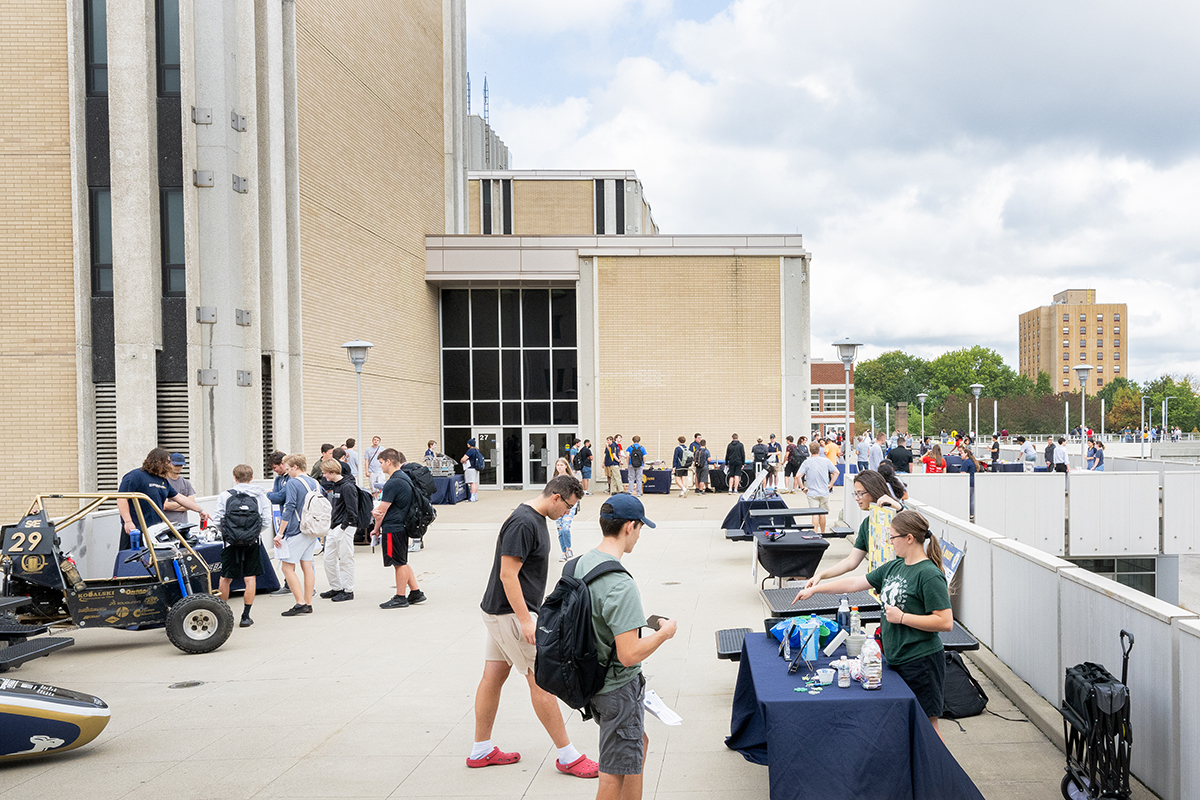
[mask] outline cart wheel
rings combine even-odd
[[[217,596],[205,594],[194,594],[179,600],[168,612],[166,626],[168,638],[179,649],[190,654],[210,652],[220,647],[230,636],[234,623],[233,613],[225,602]]]
[[[1061,791],[1065,800],[1089,800],[1090,796],[1086,788],[1077,783],[1070,773],[1064,775],[1061,785]],[[1086,778],[1083,778],[1085,785],[1088,783]]]

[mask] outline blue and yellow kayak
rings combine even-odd
[[[97,697],[57,687],[0,677],[0,762],[55,754],[78,748],[94,740],[105,728],[110,718],[110,708]]]

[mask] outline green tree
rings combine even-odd
[[[883,353],[879,357],[861,362],[856,366],[854,377],[856,389],[879,397],[894,406],[901,402],[917,403],[916,394],[926,390],[929,379],[929,363],[921,358],[896,350]]]
[[[1112,399],[1105,398],[1108,408],[1106,415],[1106,431],[1111,432],[1119,432],[1125,429],[1138,430],[1140,423],[1140,394],[1135,394],[1128,384],[1118,388],[1112,395]]]
[[[1053,390],[1051,384],[1049,374],[1043,371],[1039,371],[1033,394],[1038,397],[1044,397],[1053,394]]]
[[[940,398],[956,393],[970,395],[970,384],[979,383],[984,386],[983,396],[990,398],[1000,398],[1029,393],[1033,388],[1027,378],[1022,379],[1012,368],[1005,364],[1000,354],[993,350],[980,346],[975,346],[946,353],[930,362],[931,378],[936,385],[947,390]]]
[[[1095,394],[1096,399],[1104,399],[1109,407],[1115,405],[1115,399],[1121,390],[1131,391],[1135,397],[1135,401],[1140,399],[1140,391],[1137,385],[1123,376],[1114,378],[1107,382],[1103,388]]]
[[[1146,397],[1147,414],[1152,407],[1155,424],[1160,424],[1163,401],[1167,396],[1173,398],[1170,402],[1167,423],[1173,427],[1178,426],[1185,431],[1192,431],[1200,421],[1200,401],[1195,390],[1194,379],[1190,376],[1173,376],[1165,374],[1143,385],[1143,393]]]

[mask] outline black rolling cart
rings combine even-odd
[[[1128,661],[1134,642],[1134,636],[1123,629],[1120,633],[1123,656],[1121,681],[1119,681],[1101,665],[1086,662],[1066,670],[1063,701],[1060,710],[1063,717],[1066,741],[1066,772],[1061,785],[1062,796],[1068,800],[1097,800],[1101,798],[1131,798],[1129,779],[1133,737],[1130,719],[1130,701],[1127,683]]]

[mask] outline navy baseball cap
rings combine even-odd
[[[601,512],[600,518],[604,519],[625,521],[630,520],[640,522],[652,528],[657,526],[645,516],[645,511],[642,502],[635,497],[627,494],[617,494],[609,498],[606,503],[612,508],[612,513]]]
[[[182,466],[186,465],[186,459],[182,454],[178,453],[171,453],[170,456],[170,463],[173,465]]]

